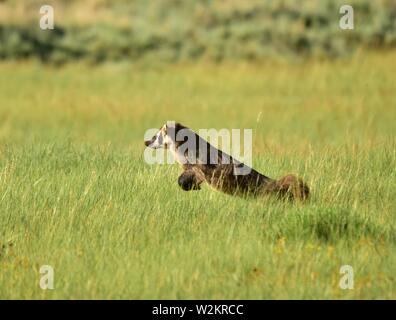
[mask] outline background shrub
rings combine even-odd
[[[81,59],[96,63],[105,61],[134,60],[146,59],[169,62],[203,59],[221,61],[230,59],[257,60],[273,57],[300,58],[338,58],[349,54],[360,47],[374,49],[387,49],[396,47],[396,2],[387,0],[372,1],[368,0],[350,1],[355,13],[355,30],[340,30],[338,25],[340,17],[339,9],[343,2],[331,0],[300,1],[296,0],[271,1],[239,0],[214,1],[204,0],[189,1],[169,0],[147,2],[142,0],[128,1],[116,1],[94,0],[81,2],[61,0],[47,2],[54,6],[56,27],[53,31],[44,31],[39,28],[39,9],[42,3],[37,0],[17,1],[7,0],[0,3],[0,59],[21,59],[35,57],[44,62],[64,62]]]

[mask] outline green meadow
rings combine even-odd
[[[42,65],[33,61],[0,63],[0,299],[92,299],[272,299],[276,298],[349,299],[396,299],[396,187],[396,74],[395,53],[359,53],[349,59],[306,63],[266,62],[184,63],[149,67],[126,63],[105,63],[95,68],[75,62],[60,68]],[[275,178],[292,172],[307,180],[312,192],[310,202],[293,204],[272,199],[243,199],[219,193],[206,186],[200,191],[184,192],[178,187],[177,178],[181,171],[178,165],[150,165],[145,162],[143,138],[146,129],[159,127],[167,120],[179,121],[195,130],[202,128],[253,128],[253,165],[258,171]],[[54,267],[54,290],[42,290],[39,285],[41,265]],[[340,289],[342,265],[351,265],[355,274],[353,289]]]

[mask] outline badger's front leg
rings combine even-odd
[[[196,173],[191,169],[187,169],[189,170],[186,170],[180,175],[178,179],[178,183],[181,188],[186,191],[195,190],[200,190],[200,185],[203,181],[197,177]]]

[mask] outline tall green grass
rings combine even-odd
[[[396,99],[394,93],[394,55],[362,55],[352,61],[326,62],[292,66],[280,63],[261,64],[183,65],[144,69],[126,64],[106,64],[97,69],[73,64],[61,69],[44,68],[40,65],[7,63],[0,66],[0,298],[62,298],[292,298],[337,298],[342,299],[395,298],[395,178],[396,156],[395,141]],[[152,166],[145,163],[143,157],[143,135],[146,129],[162,125],[167,120],[177,120],[192,128],[253,128],[253,167],[275,178],[291,171],[303,177],[311,187],[312,197],[307,204],[292,204],[273,200],[247,200],[221,194],[206,187],[197,192],[184,192],[177,186],[178,166]],[[52,265],[55,271],[55,290],[45,290],[39,288],[40,265]],[[339,286],[341,265],[352,265],[355,273],[354,290],[342,290]]]

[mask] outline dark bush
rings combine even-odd
[[[167,62],[176,62],[182,60],[194,60],[202,58],[220,61],[227,59],[260,60],[271,56],[335,58],[349,54],[359,47],[374,49],[394,48],[396,44],[396,2],[381,0],[373,2],[369,0],[349,1],[354,8],[355,18],[355,30],[340,30],[338,26],[340,16],[339,8],[344,2],[331,0],[313,1],[295,1],[289,0],[273,2],[240,0],[215,2],[203,0],[193,1],[183,1],[169,0],[150,2],[139,0],[131,2],[119,1],[97,1],[91,12],[98,15],[98,19],[89,19],[83,24],[72,21],[56,21],[56,30],[41,30],[33,18],[24,23],[3,23],[0,27],[0,59],[14,59],[37,58],[44,62],[62,63],[82,59],[95,63],[106,61],[150,59]],[[63,6],[79,10],[80,2],[58,0]],[[37,9],[39,2],[35,0],[28,0],[25,10]],[[106,15],[111,17],[110,21],[102,18],[97,10],[106,11]],[[15,1],[6,1],[10,6],[15,5]],[[118,23],[123,19],[124,23]]]

